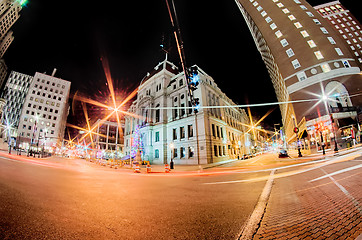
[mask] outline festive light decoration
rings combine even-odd
[[[140,132],[140,126],[138,125],[136,125],[135,128],[133,135],[133,142],[131,151],[130,156],[133,158],[135,158],[137,151],[139,150],[141,154],[142,155],[144,148],[142,138]]]

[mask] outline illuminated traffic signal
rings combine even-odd
[[[199,98],[194,98],[193,105],[194,109],[194,113],[198,113],[199,111],[200,105]]]
[[[190,77],[190,81],[189,85],[191,90],[193,91],[196,90],[199,83],[199,77],[198,70],[197,66],[192,66],[190,69],[190,73],[189,71]]]

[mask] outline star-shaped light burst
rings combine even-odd
[[[77,100],[81,102],[83,111],[85,117],[86,123],[86,127],[81,127],[68,123],[67,126],[73,128],[80,130],[83,134],[77,141],[81,143],[84,142],[85,147],[89,147],[90,144],[94,150],[93,136],[97,135],[105,137],[104,135],[94,132],[95,129],[113,116],[116,119],[121,136],[122,134],[121,118],[120,114],[127,115],[131,116],[135,118],[140,118],[141,116],[131,113],[122,110],[122,107],[136,95],[139,89],[136,89],[127,96],[118,104],[117,99],[116,93],[114,89],[109,66],[108,62],[106,58],[101,59],[107,82],[107,84],[111,99],[111,104],[109,105],[106,104],[87,97],[81,96],[78,94],[74,94],[74,100]],[[86,104],[93,105],[106,110],[111,111],[104,118],[92,125],[91,126]],[[86,144],[84,140],[85,140],[86,136],[90,138],[90,143]],[[69,141],[74,142],[74,139],[79,137],[77,136],[72,139],[69,136]]]

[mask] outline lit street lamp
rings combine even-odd
[[[330,116],[331,124],[334,137],[334,142],[335,146],[334,150],[337,154],[338,150],[338,147],[336,139],[337,137],[333,122],[333,117],[331,113],[330,112],[328,102],[329,99],[327,95],[323,94],[322,97],[322,99],[324,103],[327,114]]]

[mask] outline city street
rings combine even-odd
[[[278,159],[275,154],[267,154],[246,160],[233,162],[199,171],[195,167],[177,166],[175,170],[168,174],[159,172],[148,174],[142,168],[142,173],[136,174],[130,169],[116,169],[102,166],[80,159],[66,159],[54,157],[49,159],[37,159],[15,156],[0,152],[0,239],[239,239],[356,239],[362,232],[362,198],[361,185],[362,149],[354,149],[335,156],[329,154],[325,159],[321,155],[299,159]],[[152,168],[162,170],[161,166]],[[257,215],[259,209],[262,214]]]

